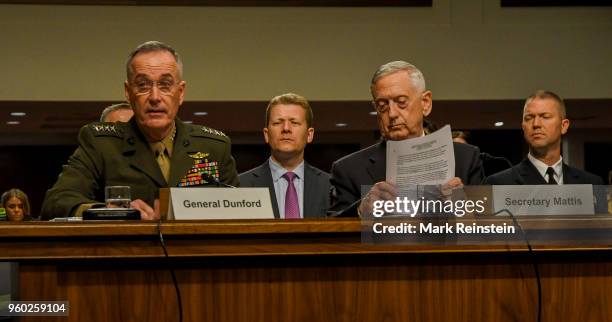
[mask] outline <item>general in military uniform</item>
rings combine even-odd
[[[104,186],[121,185],[130,186],[132,199],[140,199],[152,206],[160,188],[211,184],[202,179],[202,172],[227,184],[237,185],[238,181],[234,161],[231,154],[229,138],[221,132],[209,128],[176,121],[176,133],[170,158],[170,171],[167,181],[156,159],[155,152],[151,150],[148,143],[133,120],[128,123],[93,123],[82,127],[79,136],[79,147],[68,161],[55,185],[47,193],[44,203],[42,213],[45,218],[74,214],[80,204],[91,204],[104,202]]]
[[[78,215],[95,204],[104,201],[104,186],[126,185],[131,187],[132,207],[139,210],[143,219],[159,219],[159,209],[155,201],[160,187],[190,186],[214,184],[218,181],[231,185],[239,185],[229,138],[222,132],[211,128],[184,123],[175,117],[184,98],[185,83],[182,79],[182,64],[176,51],[163,43],[152,41],[138,46],[129,56],[127,64],[127,80],[125,84],[125,95],[134,110],[134,115],[128,123],[94,123],[84,126],[79,132],[79,146],[68,161],[54,186],[46,194],[41,213],[43,218],[48,219],[58,216]]]

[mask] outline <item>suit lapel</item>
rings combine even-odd
[[[519,173],[525,184],[529,185],[530,184],[547,184],[547,183],[537,170],[535,166],[534,166],[526,157],[520,164],[518,169]]]
[[[574,172],[572,168],[563,163],[562,165],[563,177],[563,184],[575,184],[579,183],[578,177],[577,173]]]
[[[317,198],[314,197],[321,191],[317,191],[317,182],[318,182],[320,173],[316,172],[308,163],[304,161],[304,189],[303,202],[304,208],[303,212],[304,214],[304,218],[308,217],[312,217],[319,213],[321,209],[317,209],[321,206],[317,202]]]
[[[255,183],[256,181],[256,186],[267,187],[269,188],[270,195],[275,218],[279,220],[280,216],[277,199],[269,164],[269,160],[268,160],[255,169],[252,173]]]
[[[366,168],[367,173],[371,176],[371,182],[375,182],[384,181],[386,178],[386,141],[382,140],[376,147],[373,152],[369,157],[370,162]]]
[[[154,181],[158,186],[163,187],[167,185],[164,178],[152,152],[149,147],[144,137],[139,131],[135,122],[135,118],[132,118],[127,135],[124,136],[123,155],[127,158],[130,165],[135,168],[144,173]]]

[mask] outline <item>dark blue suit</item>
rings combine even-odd
[[[530,185],[547,184],[547,182],[538,171],[536,167],[526,158],[523,161],[513,167],[494,174],[490,176],[485,180],[485,184],[494,185]],[[599,177],[590,173],[563,164],[563,184],[585,184],[602,185],[604,181]]]

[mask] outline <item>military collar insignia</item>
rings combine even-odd
[[[198,153],[189,154],[189,158],[190,157],[194,159],[203,159],[209,156],[209,153],[196,152]]]
[[[172,141],[170,142],[174,142],[176,136],[177,130],[176,126],[177,125],[173,124],[173,129],[170,140]]]

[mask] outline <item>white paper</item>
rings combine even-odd
[[[411,190],[410,188],[416,185],[434,185],[441,184],[449,180],[455,176],[455,159],[450,125],[446,125],[434,133],[421,137],[408,139],[400,141],[387,141],[387,148],[386,181],[395,184],[400,191]]]

